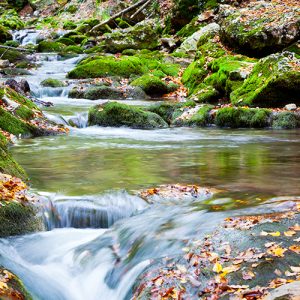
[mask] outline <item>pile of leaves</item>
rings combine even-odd
[[[227,218],[221,226],[214,232],[201,240],[195,240],[189,243],[182,249],[184,254],[179,258],[165,258],[161,261],[151,266],[141,279],[141,283],[135,292],[133,299],[219,299],[224,297],[232,299],[244,299],[248,300],[263,299],[274,289],[289,283],[300,281],[300,262],[299,258],[300,250],[300,206],[299,199],[288,201],[278,204],[278,209],[284,211],[264,214]]]
[[[25,203],[30,201],[34,201],[36,199],[31,195],[29,194],[27,185],[20,179],[6,174],[0,173],[0,206],[5,204],[4,203],[4,202],[8,202],[15,201],[21,203]]]
[[[22,291],[21,285],[20,284],[20,289],[18,289],[19,281],[19,279],[13,274],[7,270],[0,267],[0,297],[1,299],[20,300],[25,300],[26,298]]]

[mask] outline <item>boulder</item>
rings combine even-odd
[[[249,76],[240,87],[232,92],[230,95],[231,102],[238,105],[243,105],[265,107],[281,107],[292,102],[299,106],[300,102],[299,96],[300,90],[300,59],[297,58],[294,53],[288,52],[273,54],[262,59],[256,64]]]
[[[65,83],[59,80],[51,78],[47,78],[49,79],[46,79],[41,82],[41,86],[46,87],[54,87],[52,88],[60,87],[64,87],[65,85]]]
[[[220,28],[220,26],[216,23],[212,23],[197,31],[190,36],[185,39],[181,45],[176,51],[177,52],[182,52],[187,53],[191,52],[193,53],[197,51],[197,44],[201,37],[213,37],[219,32]]]
[[[300,8],[298,4],[285,0],[280,2],[253,1],[238,9],[235,7],[227,5],[222,5],[220,9],[220,14],[223,18],[220,20],[221,28],[220,35],[223,42],[242,53],[257,57],[261,57],[281,50],[298,40],[300,32]]]
[[[117,29],[110,33],[105,33],[105,43],[107,51],[113,53],[117,53],[121,52],[126,49],[148,49],[152,50],[157,48],[159,45],[159,36],[156,30],[156,24],[151,20],[149,21],[144,21],[137,24],[135,26],[124,29]]]
[[[116,127],[126,126],[132,128],[140,129],[144,129],[163,128],[168,126],[166,122],[158,115],[154,113],[144,110],[140,108],[116,102],[107,102],[107,103],[99,105],[92,107],[89,111],[89,125],[109,126]]]

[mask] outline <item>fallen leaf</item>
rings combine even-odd
[[[285,236],[290,237],[296,234],[296,231],[290,230],[292,231],[288,231],[284,232],[284,234]]]
[[[213,271],[217,273],[218,273],[222,272],[222,268],[223,269],[221,264],[218,262],[216,262],[213,268]]]
[[[293,245],[289,247],[289,251],[290,250],[298,254],[300,254],[300,245]]]

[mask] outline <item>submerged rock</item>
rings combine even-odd
[[[118,127],[125,126],[133,128],[142,129],[163,128],[168,126],[166,122],[158,115],[154,113],[144,110],[140,108],[116,102],[106,102],[106,103],[92,107],[89,111],[89,125],[93,125]]]
[[[300,59],[297,58],[294,53],[288,52],[273,54],[262,59],[256,64],[249,76],[240,87],[231,93],[230,98],[233,104],[264,107],[281,107],[292,102],[299,106],[300,102],[299,96],[300,90]]]
[[[221,10],[220,15],[224,17],[221,21],[221,39],[231,47],[244,53],[258,57],[270,54],[283,49],[293,43],[299,38],[300,28],[300,10],[299,6],[296,2],[280,1],[269,2],[265,1],[251,1],[245,6],[239,9],[235,7],[227,5],[221,6]]]

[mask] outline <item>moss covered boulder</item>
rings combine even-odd
[[[155,76],[147,74],[142,76],[138,78],[132,82],[131,83],[132,86],[136,86],[142,88],[147,95],[155,97],[156,96],[161,96],[169,93],[175,91],[178,87],[177,85],[171,82],[163,80]]]
[[[0,230],[0,237],[4,237],[8,236],[17,235],[43,230],[44,226],[41,218],[39,217],[37,209],[33,202],[33,198],[29,193],[26,184],[21,179],[6,174],[0,173],[0,221],[1,225]]]
[[[221,22],[221,34],[222,41],[226,43],[231,47],[249,55],[260,57],[270,54],[283,49],[294,42],[298,40],[300,32],[300,8],[297,1],[290,1],[284,0],[271,2],[263,1],[253,1],[239,9],[228,5],[222,6],[220,14],[224,18]]]
[[[216,111],[214,122],[217,126],[223,127],[238,128],[260,128],[267,127],[269,123],[269,118],[271,114],[271,111],[264,109],[250,108],[230,107],[226,107],[220,109]]]
[[[107,103],[93,107],[89,111],[89,125],[109,126],[116,127],[126,126],[131,128],[142,129],[163,128],[168,126],[166,122],[158,115],[154,113],[144,110],[140,108],[116,102],[107,102]]]
[[[33,299],[29,292],[26,289],[22,281],[14,274],[8,270],[0,266],[0,284],[1,286],[0,291],[0,295],[1,299],[6,300],[12,300],[16,299],[25,300],[31,300]]]
[[[64,87],[65,85],[65,83],[57,79],[49,78],[44,80],[41,83],[42,86],[47,87],[52,87],[54,88],[59,87]]]
[[[280,107],[293,102],[298,106],[300,103],[299,95],[300,91],[300,60],[296,57],[294,53],[288,52],[273,54],[262,59],[256,64],[249,76],[240,87],[232,92],[230,97],[233,104],[264,107]]]
[[[284,112],[277,112],[273,114],[272,121],[272,127],[276,129],[292,129],[299,128],[300,126],[300,113],[294,112],[282,111]]]
[[[66,46],[66,45],[62,43],[49,40],[45,40],[43,41],[42,41],[38,44],[37,49],[38,52],[59,52],[63,50]]]
[[[115,31],[105,34],[105,43],[107,51],[113,53],[117,53],[121,52],[126,49],[148,49],[152,50],[157,48],[159,45],[159,41],[158,43],[159,38],[158,34],[156,30],[156,24],[152,21],[144,21],[135,25],[135,26],[124,29],[113,30]]]
[[[146,71],[145,67],[140,59],[136,57],[122,57],[118,59],[114,57],[110,56],[106,57],[104,56],[100,56],[95,58],[87,59],[83,61],[71,71],[68,73],[68,77],[73,79],[88,78],[93,78],[111,76],[116,76],[129,77],[132,75],[141,75]]]

